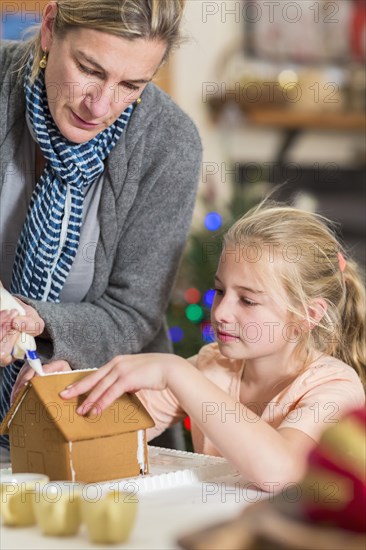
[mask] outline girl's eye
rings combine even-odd
[[[248,306],[253,306],[257,305],[257,303],[247,298],[242,298],[243,303]]]
[[[223,295],[223,291],[224,292],[222,289],[218,288],[213,288],[214,291],[216,295]]]

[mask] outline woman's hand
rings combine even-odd
[[[18,393],[23,386],[37,374],[29,365],[27,361],[20,370],[12,391],[11,398],[11,404],[13,403]],[[70,366],[66,361],[61,360],[57,360],[43,366],[43,370],[45,373],[60,372],[70,371],[72,370]]]
[[[24,309],[26,313],[25,315],[20,315],[18,310],[14,309],[7,311],[0,311],[0,366],[2,367],[10,364],[13,360],[12,351],[21,332],[36,336],[40,335],[44,331],[45,323],[34,308],[24,303],[20,300],[16,298],[16,299]]]
[[[19,334],[12,326],[13,320],[19,316],[18,310],[5,310],[0,312],[0,366],[3,367],[11,363],[12,361],[12,351]]]
[[[97,413],[111,405],[118,397],[127,392],[134,393],[142,389],[162,390],[166,388],[168,384],[169,367],[179,361],[179,357],[168,354],[152,354],[145,354],[118,356],[92,374],[69,386],[59,394],[63,399],[70,399],[90,391],[89,394],[77,410],[78,414],[84,415]]]
[[[45,327],[45,323],[36,310],[36,309],[29,305],[24,303],[20,299],[16,298],[25,311],[25,315],[19,315],[13,321],[13,327],[20,332],[24,332],[31,335],[35,337],[41,335],[44,331]]]

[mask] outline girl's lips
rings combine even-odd
[[[237,342],[239,341],[239,337],[235,335],[228,333],[219,331],[218,330],[216,334],[218,340],[224,342]]]

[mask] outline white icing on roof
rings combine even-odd
[[[13,419],[22,403],[24,399],[28,392],[29,391],[25,391],[23,395],[13,412],[8,422],[7,427],[9,428],[10,425]]]
[[[93,368],[91,369],[78,369],[67,371],[57,371],[49,373],[46,372],[45,371],[43,376],[50,376],[64,374],[69,374],[72,372],[92,372],[97,370],[99,369]]]

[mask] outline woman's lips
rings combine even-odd
[[[94,123],[88,122],[83,119],[77,115],[77,114],[72,111],[71,112],[72,114],[75,121],[76,121],[77,125],[86,128],[94,128],[99,125],[98,123]]]

